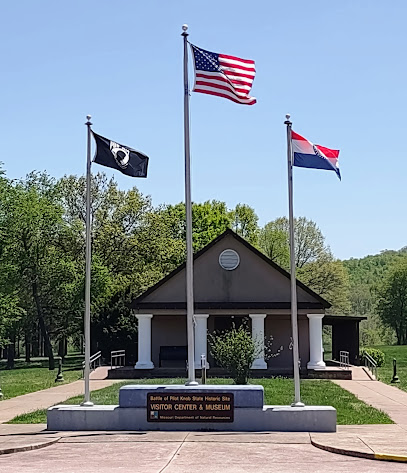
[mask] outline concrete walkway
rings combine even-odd
[[[368,372],[364,367],[358,366],[352,366],[351,371],[352,369],[352,381],[370,381],[373,379],[372,375],[368,374]]]
[[[316,447],[327,452],[369,459],[389,460],[407,463],[407,393],[396,388],[377,381],[371,380],[360,367],[353,372],[353,380],[336,380],[335,383],[351,392],[365,402],[387,413],[397,424],[338,426],[337,433],[295,433],[273,432],[249,433],[159,432],[51,432],[46,430],[46,425],[24,425],[0,424],[0,455],[38,449],[57,443],[62,452],[73,452],[78,444],[104,444],[107,450],[110,443],[120,444],[145,442],[155,444],[159,450],[170,442],[179,444],[174,451],[182,448],[188,450],[184,445],[191,442],[203,442],[207,444],[216,444],[216,449],[221,448],[224,455],[235,455],[237,446],[257,444],[260,448],[265,443],[279,445],[285,448],[290,445],[298,445],[298,449],[307,449]],[[70,397],[83,394],[83,380],[0,402],[0,422],[5,422],[20,414],[47,407],[63,401]],[[103,388],[119,381],[104,379],[108,368],[102,367],[91,374],[91,390]],[[396,471],[407,471],[407,464],[398,466]],[[383,471],[373,466],[366,471]],[[357,466],[349,463],[348,468]],[[70,444],[65,447],[60,444]],[[3,464],[0,460],[0,469]]]
[[[391,419],[397,424],[407,427],[407,392],[403,391],[395,386],[391,386],[375,380],[360,380],[357,378],[350,380],[335,380],[334,383],[347,390],[366,403],[388,414]]]
[[[385,462],[369,461],[373,459],[402,460],[393,454],[386,457],[383,448],[383,439],[396,436],[405,441],[407,432],[401,438],[399,429],[397,425],[374,426],[361,426],[343,427],[338,434],[323,434],[268,432],[255,433],[235,432],[48,432],[45,425],[28,426],[18,425],[0,425],[0,471],[35,473],[50,471],[57,473],[109,473],[113,471],[142,471],[146,473],[208,473],[254,473],[285,472],[290,473],[308,471],[319,473],[356,471],[360,473],[407,472],[407,464],[390,465]],[[346,453],[339,456],[333,453]]]
[[[56,404],[61,403],[74,396],[83,395],[84,391],[84,380],[79,380],[72,383],[60,385],[47,389],[0,401],[0,424],[7,422],[17,416],[25,413],[32,412],[39,409],[44,409]],[[105,379],[108,367],[100,367],[90,374],[90,390],[93,391],[106,387],[121,381],[122,380],[115,380]]]

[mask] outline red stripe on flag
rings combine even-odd
[[[320,145],[315,145],[317,149],[318,149],[328,158],[336,158],[336,160],[339,156],[339,154],[340,150],[335,150],[324,147]]]
[[[305,139],[305,138],[291,130],[292,135],[292,139],[295,140],[309,141]]]
[[[237,89],[227,82],[225,83],[228,85],[214,84],[214,83],[210,81],[196,80],[195,85],[198,86],[206,86],[228,91],[240,98],[249,98],[247,95],[246,90],[241,89]]]
[[[225,77],[225,74],[219,73],[216,74],[218,75],[213,75],[205,74],[205,73],[201,71],[197,71],[196,74],[196,78],[200,78],[210,80],[208,81],[216,80],[223,81],[227,83],[230,83],[238,85],[245,86],[250,88],[252,86],[246,81],[234,79],[227,77]]]
[[[204,90],[198,90],[194,89],[193,91],[221,97],[226,98],[235,102],[236,103],[243,104],[252,105],[256,103],[256,99],[251,97],[243,98],[240,100],[229,95],[219,92]],[[251,101],[246,101],[249,100]]]
[[[255,73],[255,69],[253,68],[245,67],[238,64],[228,63],[230,62],[225,62],[220,60],[219,63],[221,65],[222,69],[223,67],[237,69],[243,71]]]
[[[228,55],[220,54],[217,56],[221,59],[223,58],[231,60],[239,61],[248,64],[253,65],[256,63],[252,60],[249,60],[243,59],[236,57]]]
[[[254,78],[253,76],[246,74],[234,71],[229,71],[222,68],[224,67],[221,67],[223,73],[228,76],[234,76],[241,77],[245,78],[250,79],[251,82],[253,82]]]

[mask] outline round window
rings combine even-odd
[[[219,259],[219,263],[222,268],[226,270],[233,270],[237,268],[240,262],[240,258],[238,254],[235,250],[230,249],[226,249],[220,254]]]

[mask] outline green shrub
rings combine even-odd
[[[385,356],[384,352],[378,349],[372,348],[364,348],[362,351],[361,356],[363,357],[365,353],[369,355],[376,362],[378,367],[379,367],[383,365],[385,360]]]
[[[250,368],[256,358],[256,344],[246,326],[242,325],[237,329],[234,325],[232,329],[219,334],[209,334],[210,353],[219,365],[227,370],[236,384],[247,384],[250,372]]]

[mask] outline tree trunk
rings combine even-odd
[[[39,351],[40,347],[39,346],[39,331],[37,325],[34,329],[34,338],[31,343],[31,349],[32,355],[33,357],[37,357],[40,356]]]
[[[55,370],[55,362],[53,354],[52,346],[50,340],[49,334],[45,322],[42,307],[39,299],[38,292],[37,283],[33,281],[32,286],[33,297],[36,305],[39,323],[45,346],[49,360],[49,370]]]
[[[17,359],[21,358],[20,357],[20,334],[18,331],[17,339],[16,339],[17,355]]]
[[[397,341],[397,345],[401,345],[401,333],[399,325],[396,322],[394,329],[395,327]]]
[[[31,346],[30,339],[27,333],[25,335],[25,360],[28,364],[31,360]]]
[[[49,352],[48,347],[45,343],[44,341],[42,344],[42,353],[44,357],[49,357]]]
[[[67,353],[66,352],[67,342],[66,337],[64,337],[59,341],[58,348],[58,356],[60,356],[62,360],[63,363],[64,361],[64,359]]]
[[[10,343],[8,346],[7,353],[7,369],[14,369],[14,365],[15,349],[15,345],[14,343]]]

